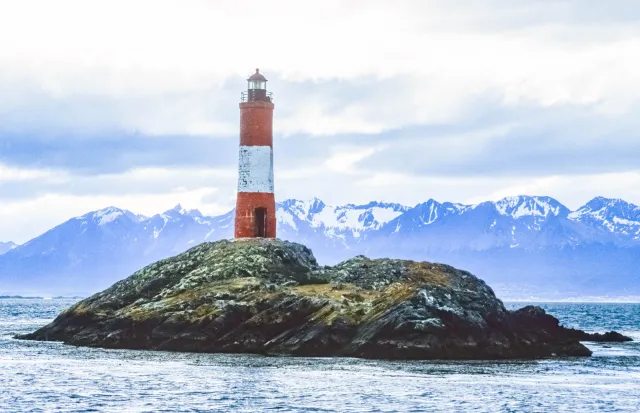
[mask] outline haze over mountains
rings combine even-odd
[[[506,298],[520,298],[532,296],[555,298],[591,295],[612,296],[640,295],[640,207],[618,199],[596,198],[573,212],[551,197],[518,196],[474,205],[466,205],[430,200],[412,207],[393,203],[373,202],[363,205],[330,206],[318,199],[308,201],[286,200],[277,204],[278,237],[303,243],[310,247],[321,264],[330,264],[360,254],[372,257],[389,257],[442,262],[471,271],[484,279]],[[112,207],[73,218],[20,246],[0,244],[0,293],[39,294],[84,294],[96,292],[149,263],[181,252],[201,242],[233,237],[233,211],[214,217],[203,216],[198,210],[187,210],[179,206],[150,218]]]

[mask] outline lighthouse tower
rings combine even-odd
[[[273,144],[272,129],[274,105],[272,101],[272,94],[266,91],[266,79],[257,68],[255,73],[248,78],[248,86],[247,91],[241,93],[240,114],[240,139],[238,189],[235,222],[235,238],[253,238],[257,237],[270,238],[276,238],[276,223],[274,189],[273,162]]]

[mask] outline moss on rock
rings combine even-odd
[[[50,324],[21,339],[57,340],[72,344],[102,347],[212,352],[241,352],[319,356],[345,356],[406,359],[547,357],[553,355],[590,355],[589,350],[578,342],[577,330],[567,330],[541,309],[509,312],[484,282],[471,274],[443,264],[387,259],[371,259],[359,256],[332,267],[320,267],[308,247],[286,241],[263,239],[243,239],[201,244],[177,256],[149,265],[113,286],[78,303],[62,313]]]

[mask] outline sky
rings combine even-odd
[[[69,218],[112,205],[150,216],[179,204],[214,216],[234,208],[237,175],[240,92],[246,88],[246,79],[259,66],[275,96],[274,129],[275,190],[277,199],[318,197],[329,204],[364,203],[375,199],[412,205],[428,200],[474,203],[520,194],[552,196],[573,210],[598,195],[640,203],[640,3],[636,0],[447,0],[201,1],[139,1],[0,0],[0,241],[24,242]]]

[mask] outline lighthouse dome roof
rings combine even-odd
[[[260,73],[258,68],[256,68],[256,72],[247,79],[249,81],[267,81],[267,79]]]

